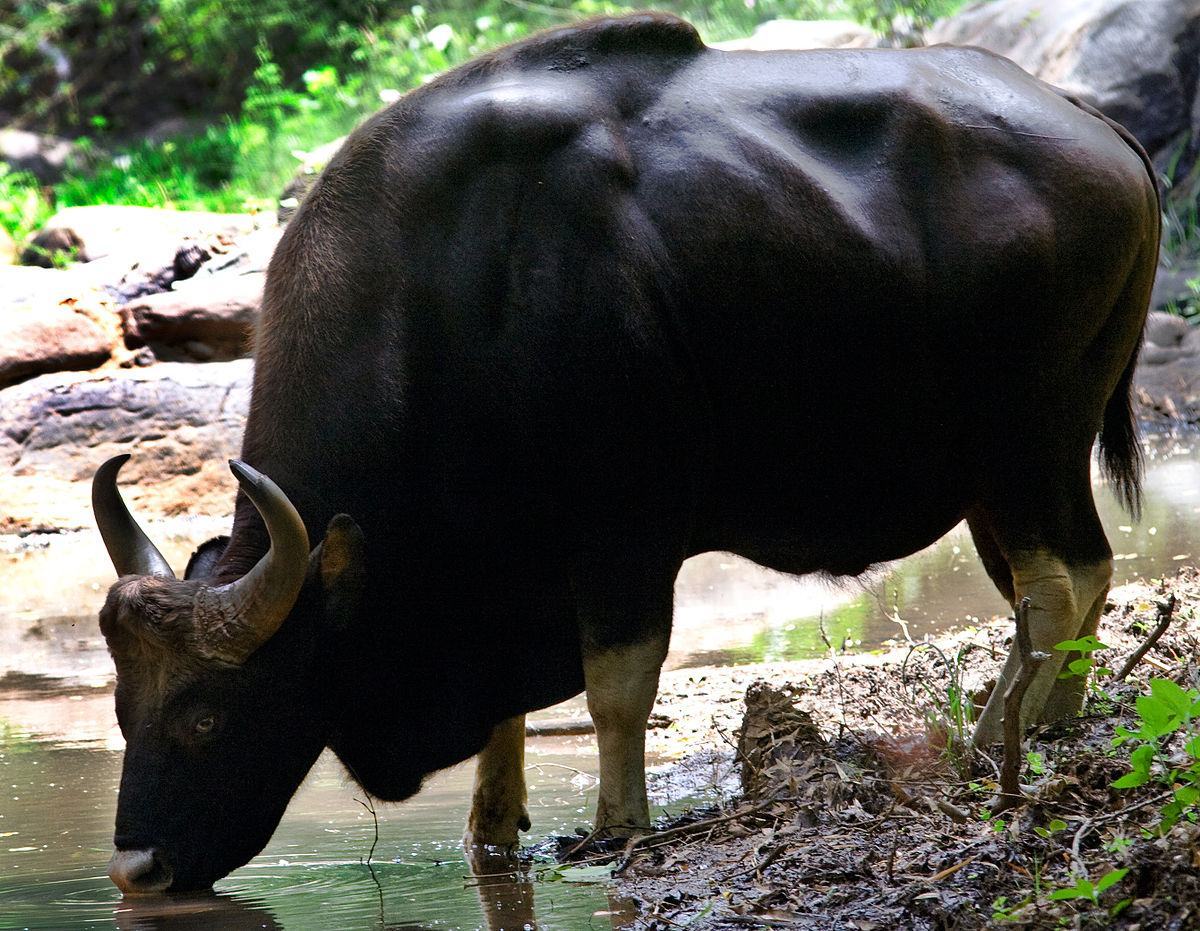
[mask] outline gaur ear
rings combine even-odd
[[[327,528],[325,538],[312,555],[321,587],[324,612],[327,622],[336,629],[345,629],[352,621],[366,582],[364,534],[355,521],[347,515],[339,514],[332,518]]]
[[[211,539],[200,545],[191,556],[185,570],[184,579],[206,578],[211,576],[216,565],[223,553],[230,540],[229,536],[220,536]]]

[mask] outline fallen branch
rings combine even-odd
[[[1004,695],[1004,751],[1000,776],[1000,791],[990,807],[994,816],[1025,803],[1025,797],[1021,790],[1019,779],[1022,756],[1022,744],[1021,709],[1024,697],[1044,661],[1049,658],[1049,654],[1033,650],[1028,618],[1030,599],[1025,596],[1016,607],[1016,633],[1014,646],[1018,653],[1020,664],[1018,673]]]
[[[632,857],[637,849],[644,846],[658,847],[674,836],[697,833],[724,823],[747,817],[777,803],[798,800],[786,798],[771,798],[745,808],[738,809],[728,814],[698,821],[659,832],[636,835],[630,838],[628,843],[620,855],[619,861],[614,868],[613,875],[618,875],[632,863]],[[578,861],[578,863],[590,863],[614,859],[616,852],[609,852]]]
[[[1157,602],[1158,622],[1155,628],[1147,638],[1134,652],[1113,678],[1115,682],[1121,682],[1126,678],[1167,630],[1173,619],[1177,600],[1175,594],[1171,593],[1165,601]]]

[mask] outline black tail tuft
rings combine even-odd
[[[1143,455],[1133,408],[1132,382],[1138,354],[1135,350],[1106,406],[1099,438],[1099,449],[1102,474],[1114,488],[1119,499],[1135,521],[1141,518]]]

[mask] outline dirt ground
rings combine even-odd
[[[1082,718],[1028,734],[1020,774],[1025,803],[993,818],[988,807],[997,794],[1002,747],[972,757],[959,737],[970,728],[955,713],[954,696],[967,696],[996,672],[1014,625],[1002,621],[880,655],[832,655],[825,660],[667,673],[663,680],[649,752],[683,759],[652,779],[652,796],[667,801],[708,782],[724,803],[660,824],[662,831],[612,855],[621,894],[640,903],[639,928],[964,929],[1000,927],[1053,928],[1200,929],[1200,829],[1189,811],[1169,831],[1160,830],[1164,808],[1182,781],[1161,775],[1182,760],[1185,736],[1166,738],[1152,779],[1140,788],[1115,788],[1111,783],[1130,772],[1132,743],[1113,748],[1117,726],[1136,729],[1136,703],[1153,677],[1194,689],[1200,676],[1200,571],[1186,568],[1169,580],[1114,589],[1102,621],[1096,663],[1119,671],[1176,598],[1167,630],[1122,683],[1111,674],[1094,677]]]

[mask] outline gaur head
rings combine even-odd
[[[109,875],[122,892],[141,894],[201,890],[255,856],[268,842],[292,795],[323,748],[334,722],[327,664],[346,634],[363,582],[362,535],[354,521],[342,514],[332,519],[322,544],[310,553],[305,524],[277,484],[241,462],[230,463],[237,480],[263,519],[270,537],[269,551],[243,576],[219,583],[210,578],[226,540],[211,541],[194,554],[185,579],[177,579],[164,557],[133,520],[117,491],[116,475],[129,456],[117,456],[98,469],[93,482],[93,505],[98,525],[119,577],[100,612],[100,625],[117,668],[116,713],[126,744]]]

